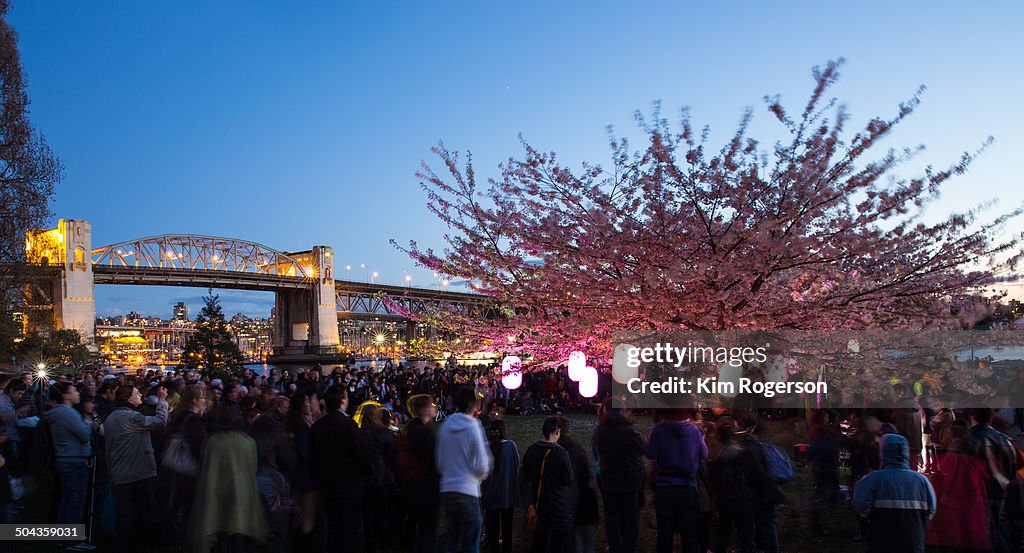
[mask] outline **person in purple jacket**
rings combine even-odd
[[[671,553],[675,531],[681,532],[684,553],[698,553],[698,518],[699,512],[696,475],[701,461],[706,459],[708,451],[701,430],[688,420],[694,415],[691,409],[678,408],[665,410],[662,414],[663,422],[655,426],[645,447],[645,456],[655,463],[655,502],[657,526],[657,553]]]

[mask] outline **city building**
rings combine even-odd
[[[173,309],[173,315],[172,322],[189,322],[188,310],[188,306],[183,302],[178,302]]]

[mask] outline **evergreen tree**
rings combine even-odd
[[[182,355],[181,364],[188,368],[199,368],[212,377],[222,377],[228,374],[240,374],[243,368],[243,357],[230,332],[217,295],[210,288],[209,295],[203,298],[205,305],[196,319],[197,332],[189,341]]]

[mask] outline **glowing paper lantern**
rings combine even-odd
[[[636,347],[631,344],[624,343],[615,346],[612,367],[612,375],[615,382],[622,384],[627,384],[630,380],[638,377],[639,366],[632,367],[628,366],[629,354],[630,349],[636,351]]]
[[[579,382],[586,367],[586,355],[580,351],[574,351],[570,353],[568,360],[568,375],[571,380]]]
[[[518,356],[506,356],[502,362],[502,377],[501,381],[503,386],[509,390],[514,390],[519,388],[522,383],[521,360]]]
[[[588,398],[596,396],[598,389],[598,375],[595,368],[588,366],[587,365],[582,372],[581,378],[579,382],[579,391],[581,396]]]

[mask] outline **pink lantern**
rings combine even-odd
[[[598,375],[596,369],[590,366],[586,366],[582,372],[579,382],[579,389],[580,395],[587,398],[591,398],[597,395],[598,387]]]
[[[519,388],[522,383],[521,359],[517,356],[506,356],[502,362],[502,377],[501,381],[503,386],[509,390],[514,390]]]
[[[568,360],[568,375],[571,380],[579,382],[586,367],[586,355],[580,351],[574,351],[570,353]]]

